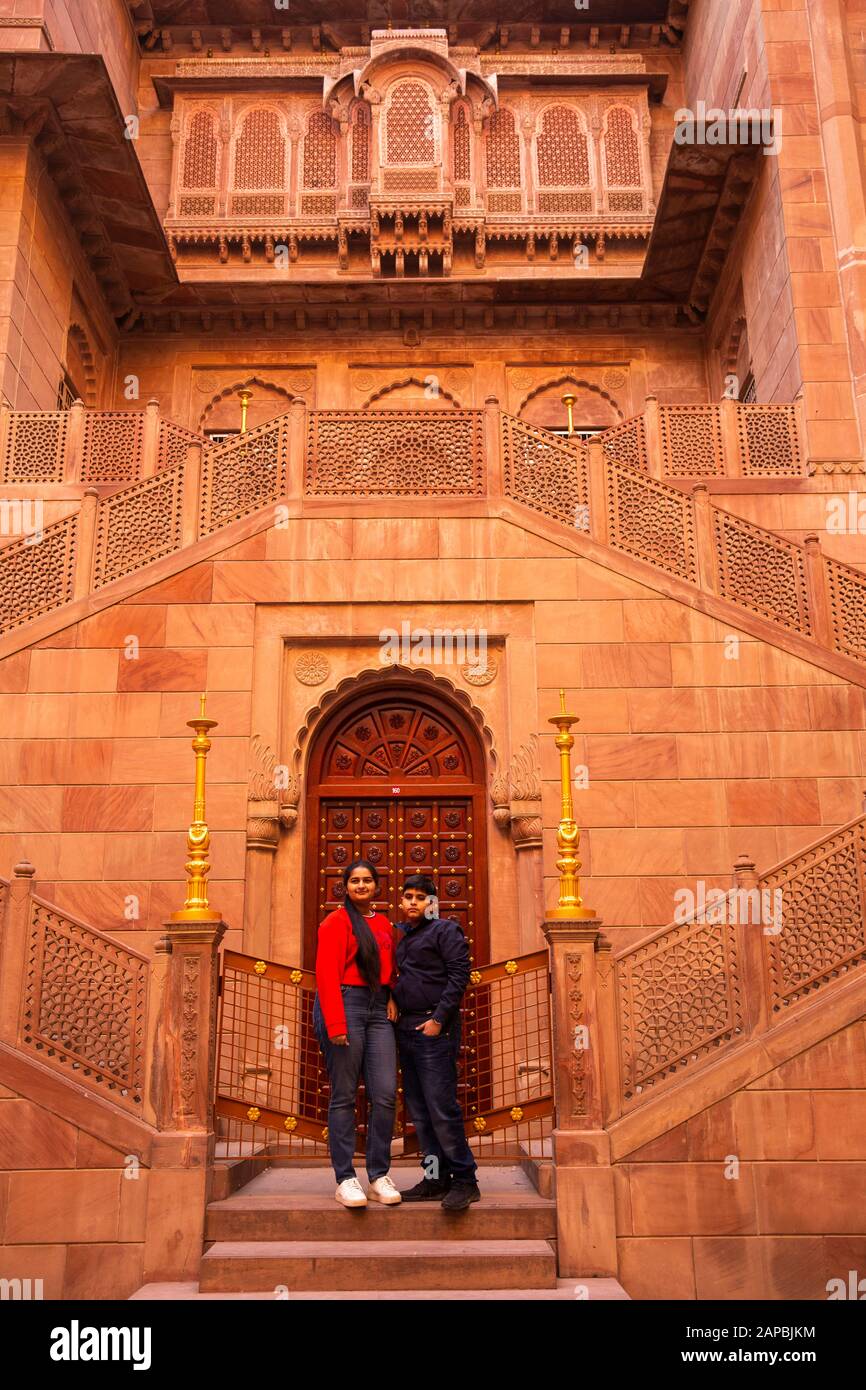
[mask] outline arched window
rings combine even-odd
[[[236,136],[234,150],[232,213],[247,216],[278,214],[284,211],[286,181],[286,144],[277,112],[266,108],[249,110],[240,117]]]
[[[455,187],[455,206],[466,206],[470,203],[471,157],[471,129],[465,105],[461,103],[453,108],[451,128],[452,132],[452,174]]]
[[[539,211],[550,213],[592,211],[591,175],[588,141],[580,114],[574,108],[558,105],[544,112],[536,146],[538,194]]]
[[[488,207],[491,212],[518,212],[522,210],[520,143],[513,111],[506,108],[501,108],[490,117],[486,147],[486,171],[488,190]]]
[[[430,92],[422,82],[408,80],[401,82],[394,88],[387,105],[385,116],[385,161],[388,165],[405,166],[432,166],[438,160],[438,118]]]
[[[641,212],[644,206],[643,181],[641,165],[640,146],[635,113],[629,108],[622,106],[610,106],[605,115],[603,141],[603,162],[605,183],[608,190],[608,204],[611,211],[620,212]]]
[[[370,182],[370,144],[371,124],[369,107],[366,102],[360,101],[354,105],[351,120],[351,188],[350,207],[365,209],[368,204],[368,190]]]
[[[215,213],[218,182],[219,150],[214,112],[199,108],[188,121],[184,133],[180,162],[178,211],[181,216],[211,216]]]
[[[303,192],[301,202],[301,211],[321,215],[335,212],[336,208],[337,156],[337,127],[331,116],[321,110],[310,114],[303,144],[303,190],[323,190],[318,192]]]

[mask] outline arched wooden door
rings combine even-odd
[[[305,901],[304,966],[314,967],[318,923],[342,901],[341,869],[355,857],[363,856],[375,864],[381,876],[377,907],[398,922],[400,890],[404,873],[429,873],[438,885],[441,915],[457,919],[469,940],[473,963],[484,964],[490,959],[486,883],[486,780],[483,748],[475,730],[445,696],[414,684],[395,681],[362,691],[337,708],[319,730],[311,753],[307,786],[307,824],[309,828]]]

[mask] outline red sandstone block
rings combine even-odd
[[[85,834],[64,834],[59,837],[57,863],[56,870],[52,876],[62,879],[100,880],[103,876],[104,848],[105,836],[92,833]],[[47,867],[40,863],[40,873],[47,877],[48,873]]]
[[[154,787],[142,786],[138,787],[70,787],[53,789],[62,800],[60,825],[64,831],[77,832],[100,831],[150,831],[153,821]],[[47,795],[45,791],[40,791],[39,796]]]
[[[138,867],[130,858],[128,869],[129,877],[112,883],[60,881],[56,883],[48,896],[64,911],[85,921],[97,929],[113,935],[120,930],[136,931],[145,924],[149,907],[150,884],[138,877]]]
[[[208,654],[208,691],[249,691],[252,687],[253,649],[249,648],[212,648]]]
[[[866,1093],[849,1089],[823,1090],[812,1093],[816,1133],[817,1153],[821,1160],[866,1160]]]
[[[643,585],[627,576],[589,560],[579,559],[576,561],[577,577],[577,591],[580,599],[604,600],[609,599],[631,598],[657,599],[658,595],[656,591]]]
[[[578,727],[585,733],[598,732],[627,731],[630,726],[629,705],[630,693],[619,689],[606,690],[576,691],[567,690],[567,707],[578,715],[580,722]]]
[[[78,1131],[76,1159],[75,1166],[79,1169],[92,1169],[125,1168],[128,1155],[79,1129]]]
[[[71,1168],[75,1166],[75,1157],[77,1132],[75,1128],[31,1101],[23,1098],[0,1100],[0,1170]]]
[[[760,645],[759,679],[755,683],[761,685],[812,685],[843,684],[840,678],[832,677],[825,671],[793,655],[772,647]]]
[[[96,1244],[69,1245],[67,1256],[63,1298],[78,1300],[111,1300],[126,1299],[144,1283],[143,1269],[144,1245],[139,1243],[117,1244]]]
[[[840,338],[835,335],[831,338],[826,338],[822,341],[804,341],[800,348],[800,360],[804,381],[843,381],[848,379],[849,367],[844,337]],[[828,311],[824,310],[809,309],[808,314],[819,315]],[[835,321],[841,326],[841,318]]]
[[[685,874],[682,832],[678,829],[629,830],[624,829],[595,829],[590,834],[593,856],[593,870],[596,875],[615,873],[627,865],[634,875]]]
[[[167,579],[142,591],[128,600],[130,604],[191,603],[206,603],[211,600],[213,580],[213,561],[206,561],[182,571]]]
[[[539,644],[568,642],[577,643],[590,643],[623,642],[622,602],[618,600],[604,601],[563,601],[542,601],[535,605],[536,640]]]
[[[585,743],[590,779],[631,780],[647,778],[672,778],[678,776],[677,741],[673,735],[661,734],[633,734],[627,737],[587,736]]]
[[[806,425],[807,440],[810,451],[815,457],[824,458],[857,459],[859,455],[859,444],[856,421],[852,418],[846,421],[831,421],[807,420]]]
[[[28,833],[54,831],[61,829],[63,793],[60,787],[21,788],[17,787],[0,787],[0,832],[13,832],[20,831]]]
[[[793,732],[769,733],[767,737],[769,747],[771,775],[778,777],[791,776],[843,776],[859,770],[859,735],[854,731],[840,731],[797,733]]]
[[[769,775],[770,769],[767,735],[763,733],[680,734],[676,736],[678,766],[682,777],[695,777],[712,778],[728,776],[750,779]]]
[[[251,692],[219,692],[208,693],[207,710],[208,716],[218,721],[217,731],[212,737],[218,739],[230,736],[250,735],[251,729]],[[164,737],[191,736],[186,722],[197,714],[198,708],[195,697],[186,692],[166,692],[157,697],[160,702],[158,733]]]
[[[351,558],[354,520],[330,517],[318,519],[292,519],[287,527],[267,531],[264,535],[266,543],[264,558],[271,560],[331,560]],[[472,529],[458,533],[451,533],[447,528],[484,526],[484,521],[471,519],[440,519],[439,528],[440,540],[440,554],[447,554],[453,559],[484,553],[514,553],[504,549],[492,552],[479,540],[482,533]],[[516,532],[516,528],[503,528],[503,534]],[[550,547],[548,553],[555,553],[555,548]]]
[[[820,825],[820,810],[815,779],[799,778],[767,781],[729,781],[725,783],[728,806],[729,824],[734,825]]]
[[[143,1242],[146,1237],[146,1222],[148,1190],[151,1174],[145,1169],[140,1167],[136,1178],[124,1177],[121,1183],[117,1238],[118,1242]]]
[[[655,927],[665,926],[672,923],[676,912],[678,900],[675,895],[685,887],[694,888],[687,880],[684,872],[673,877],[649,877],[650,869],[645,877],[641,879],[639,887],[641,910],[641,921],[644,926]],[[729,888],[729,876],[725,875],[720,882],[716,877],[709,876],[705,879],[707,888],[716,887]]]
[[[9,1279],[31,1280],[31,1292],[39,1286],[34,1282],[41,1280],[41,1296],[46,1300],[59,1301],[63,1296],[63,1279],[68,1247],[64,1244],[8,1244],[0,1246],[0,1278]],[[4,1176],[0,1181],[0,1185],[9,1180]]]
[[[248,790],[246,776],[241,784],[208,784],[207,801],[208,823],[212,832],[216,830],[245,829]],[[192,805],[189,788],[178,785],[157,785],[154,790],[153,830],[186,830],[189,825]]]
[[[639,927],[641,920],[638,882],[635,878],[595,877],[581,874],[581,891],[585,903],[593,908],[605,922],[606,928],[619,926],[631,929]],[[558,881],[551,880],[552,895],[549,901],[551,906],[556,904]]]
[[[622,604],[625,640],[632,642],[714,641],[717,636],[717,624],[715,620],[673,600],[627,600]]]
[[[126,691],[182,690],[194,692],[207,690],[208,651],[161,649],[143,649],[136,661],[120,661],[117,679],[117,690]]]
[[[267,558],[267,544],[269,532],[263,531],[250,537],[243,541],[220,552],[220,560],[262,560]]]
[[[139,647],[162,647],[165,643],[166,610],[164,606],[150,606],[139,604],[132,607],[125,605],[109,608],[77,624],[76,647],[83,648],[116,647],[127,648],[130,635],[137,639]]]
[[[596,781],[591,779],[588,786],[576,786],[574,790],[575,817],[580,828],[623,826],[635,827],[635,799],[634,784],[622,781]],[[544,820],[546,825],[559,818],[561,801],[560,790],[553,782],[543,785]]]
[[[818,781],[819,800],[821,809],[822,823],[828,826],[837,826],[864,813],[864,791],[862,779],[853,777],[839,779],[823,778]]]
[[[687,1125],[683,1123],[629,1153],[626,1170],[631,1163],[642,1162],[656,1163],[661,1162],[684,1162],[688,1160],[688,1134]]]
[[[405,519],[381,518],[355,518],[352,534],[352,553],[356,559],[377,561],[386,555],[394,559],[415,559],[423,557],[434,559],[438,557],[438,523],[436,518],[413,517]]]
[[[756,1210],[752,1179],[753,1165],[741,1163],[739,1179],[725,1178],[725,1165],[722,1161],[711,1164],[636,1164],[631,1166],[631,1190],[634,1233],[646,1236],[757,1233]]]
[[[71,740],[27,740],[20,745],[19,780],[23,785],[82,783],[104,783],[110,780],[112,741],[108,739],[75,739]]]
[[[176,604],[167,609],[166,642],[171,646],[179,648],[249,646],[253,639],[255,612],[252,604],[213,604],[198,605]]]
[[[721,825],[726,824],[726,810],[723,789],[719,783],[711,781],[642,781],[637,784],[637,826],[698,826]]]
[[[808,690],[794,687],[788,688],[783,687],[764,689],[753,687],[721,689],[718,693],[723,728],[727,730],[752,730],[807,729],[813,726],[810,709]]]
[[[119,653],[111,650],[64,650],[42,649],[31,653],[29,692],[111,691],[117,687]]]
[[[188,741],[180,739],[127,738],[115,742],[110,781],[127,785],[135,783],[189,783],[192,756]],[[212,761],[209,757],[208,764],[208,779],[211,780]]]
[[[726,657],[724,642],[707,643],[673,644],[671,648],[672,685],[677,686],[708,686],[755,685],[760,683],[760,644],[733,632],[731,633],[740,637],[739,648],[728,648],[738,653],[736,657]],[[728,635],[720,628],[723,636]]]
[[[689,688],[662,690],[630,690],[627,694],[630,727],[635,733],[674,732],[682,730],[703,730],[707,727],[706,720],[707,703],[701,690]]]
[[[33,1242],[39,1243],[113,1241],[116,1235],[119,1205],[121,1175],[117,1172],[52,1171],[16,1172],[10,1174],[5,1240],[10,1244]]]
[[[691,1240],[687,1238],[620,1238],[617,1242],[620,1282],[632,1299],[649,1300],[693,1300],[696,1295]]]
[[[866,1203],[866,1162],[822,1162],[815,1163],[771,1162],[754,1164],[755,1195],[759,1233],[764,1234],[861,1234]]]
[[[24,650],[16,653],[0,661],[0,691],[7,693],[19,693],[25,691],[28,687],[30,656],[29,650]]]
[[[697,1236],[693,1242],[696,1296],[698,1300],[713,1299],[731,1300],[752,1299],[758,1300],[819,1299],[826,1298],[826,1281],[824,1271],[824,1249],[820,1237],[791,1235],[780,1237]]]
[[[805,1160],[817,1158],[816,1125],[809,1091],[746,1090],[733,1097],[736,1133],[736,1145],[733,1151],[742,1159],[783,1160]]]

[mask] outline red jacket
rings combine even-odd
[[[348,1033],[340,986],[344,984],[353,985],[367,985],[366,981],[359,971],[356,963],[357,945],[348,912],[342,907],[330,913],[319,926],[316,963],[316,977],[318,994],[328,1036],[332,1038]],[[397,931],[383,914],[377,913],[371,918],[366,919],[377,940],[381,962],[381,985],[392,987],[396,982],[395,954]]]

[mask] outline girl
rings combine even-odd
[[[331,1091],[328,1115],[329,1148],[337,1182],[336,1201],[347,1207],[366,1207],[368,1198],[389,1205],[399,1204],[401,1196],[388,1175],[396,1102],[396,1045],[393,1026],[398,1012],[390,991],[396,979],[395,932],[387,918],[375,911],[374,902],[379,876],[375,866],[359,858],[342,870],[346,904],[328,915],[319,926],[316,966],[317,992],[312,1019],[329,1074]],[[355,1111],[358,1080],[363,1073],[368,1103],[366,1166],[370,1186],[366,1195],[357,1178],[353,1162],[356,1132]]]

